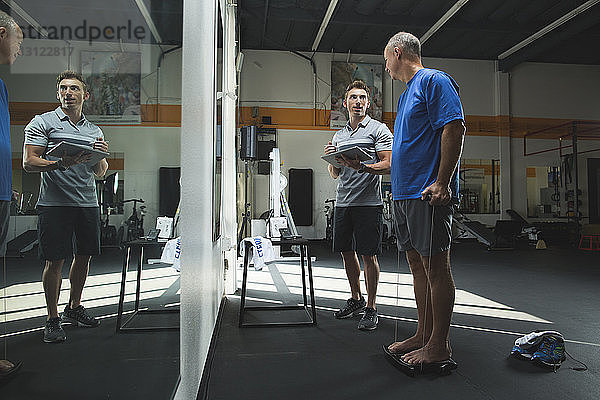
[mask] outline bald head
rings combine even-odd
[[[13,18],[4,12],[0,11],[0,64],[12,64],[21,53],[21,46],[23,39],[23,33]]]
[[[396,47],[402,49],[403,53],[408,56],[416,60],[420,60],[421,56],[421,45],[419,39],[415,36],[410,33],[406,32],[399,32],[390,38],[386,46],[386,48],[392,49]]]
[[[4,27],[8,32],[12,33],[16,33],[18,26],[14,19],[9,15],[6,13],[2,11],[0,11],[0,27]]]

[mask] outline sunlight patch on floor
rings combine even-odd
[[[552,322],[493,300],[470,292],[463,289],[457,289],[456,294],[454,311],[455,313],[542,323],[551,324]],[[412,284],[412,276],[408,273],[399,273],[381,272],[378,290],[377,304],[410,308],[416,308]],[[316,298],[334,299],[344,301],[349,297],[349,287],[344,269],[337,268],[313,267],[313,278]],[[269,266],[277,269],[291,294],[302,295],[302,282],[299,265],[276,263]],[[274,284],[270,290],[260,283],[268,281],[271,274],[267,267],[261,271],[256,271],[250,268],[248,274],[248,289],[276,293],[277,289]],[[365,289],[364,275],[361,275],[361,288]],[[240,286],[242,274],[240,269],[238,275]],[[308,286],[308,274],[305,281]]]
[[[47,315],[42,282],[30,282],[8,286],[0,292],[4,298],[0,302],[0,320],[4,322],[17,321],[22,319],[39,317]],[[89,309],[104,306],[114,305],[116,310],[119,298],[121,277],[121,273],[113,273],[98,275],[89,275],[83,293],[83,305]],[[180,275],[170,267],[145,269],[142,274],[140,300],[146,300],[161,297],[174,284]],[[131,271],[126,274],[125,297],[125,302],[135,301],[135,291],[137,275],[135,271]],[[59,313],[63,310],[69,298],[70,283],[68,279],[62,280],[59,304]]]

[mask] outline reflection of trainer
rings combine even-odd
[[[95,149],[107,152],[108,146],[101,129],[88,121],[82,113],[83,102],[90,96],[81,74],[71,71],[64,71],[57,77],[57,98],[61,105],[54,110],[34,117],[25,129],[23,165],[26,172],[41,172],[41,184],[38,204],[38,235],[40,246],[40,254],[45,263],[42,279],[45,293],[48,316],[44,332],[44,342],[63,342],[66,338],[57,309],[62,277],[62,267],[66,258],[70,255],[73,236],[75,233],[75,248],[69,277],[71,285],[69,301],[62,316],[62,321],[70,322],[80,326],[95,327],[100,322],[88,314],[80,303],[82,292],[88,273],[91,256],[100,254],[100,222],[94,175],[102,178],[109,166],[105,158],[92,166],[85,164],[91,157],[83,152],[76,155],[59,158],[47,155],[46,151],[62,141],[93,144]]]
[[[450,268],[449,252],[451,240],[452,200],[456,201],[458,192],[458,162],[460,158],[465,130],[463,112],[456,82],[444,72],[422,67],[419,40],[411,34],[402,32],[392,36],[385,49],[386,69],[392,78],[406,82],[407,88],[399,99],[394,131],[391,169],[396,228],[399,250],[404,251],[413,277],[418,313],[418,325],[415,335],[401,342],[394,342],[389,348],[391,352],[405,354],[402,358],[410,364],[424,364],[447,360],[452,355],[448,337],[455,293],[455,288]]]
[[[339,178],[334,216],[333,243],[333,251],[341,252],[351,291],[351,296],[344,307],[333,314],[338,319],[351,317],[364,309],[365,312],[357,327],[362,330],[371,330],[377,327],[378,318],[375,304],[379,273],[379,267],[377,257],[381,250],[382,230],[382,213],[381,174],[389,174],[392,139],[392,135],[386,125],[369,117],[366,112],[370,105],[369,88],[361,81],[354,81],[347,87],[343,102],[348,111],[349,119],[346,127],[337,132],[325,148],[325,154],[329,154],[337,150],[358,146],[372,157],[370,161],[363,163],[356,159],[336,158],[343,167],[337,168],[330,164],[328,168],[332,178]],[[361,255],[364,263],[367,301],[362,297],[360,287],[360,265],[357,254]]]
[[[12,189],[12,160],[10,130],[10,119],[8,99],[8,92],[5,84],[0,78],[0,257],[2,257],[3,268],[6,268],[4,257],[6,249],[10,215],[10,201],[16,194]],[[21,53],[21,46],[23,39],[23,33],[12,17],[0,10],[0,64],[13,64],[16,59]],[[11,376],[19,369],[21,364],[16,365],[6,360],[0,359],[0,379]]]

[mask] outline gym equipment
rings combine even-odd
[[[33,196],[33,192],[25,191],[19,194],[17,206],[17,215],[26,215],[30,213],[35,208],[35,204],[32,204]]]
[[[180,167],[159,167],[159,211],[158,215],[172,217],[175,215],[180,199]]]
[[[138,239],[144,236],[143,219],[146,212],[146,206],[140,206],[139,213],[137,209],[137,203],[144,203],[144,199],[139,199],[132,199],[124,200],[122,204],[133,202],[132,214],[124,221],[117,234],[117,241],[120,246],[127,242]]]
[[[279,148],[274,148],[270,154],[271,163],[270,184],[270,207],[272,214],[267,225],[267,235],[271,238],[277,238],[281,237],[279,229],[284,228],[288,228],[293,237],[300,237],[286,198],[285,191],[287,184],[287,179],[281,173],[281,161]]]
[[[294,220],[298,226],[311,226],[313,223],[313,169],[300,169],[292,168],[288,170],[289,180],[289,185],[290,209],[293,210]]]
[[[242,221],[238,235],[237,243],[241,243],[242,239],[248,236],[248,228],[250,224],[251,217],[250,212],[250,207],[251,205],[248,201],[248,190],[249,168],[249,160],[244,160],[244,211],[242,214]],[[242,254],[241,253],[240,248],[238,248],[238,255]]]
[[[102,213],[106,215],[105,220],[101,222],[101,246],[105,247],[117,245],[117,231],[115,226],[109,224],[110,214],[115,210],[117,201],[116,194],[118,189],[119,181],[118,172],[115,172],[99,182],[101,186],[100,195],[100,205],[102,208]]]
[[[253,161],[257,159],[257,126],[245,126],[241,128],[240,158],[245,161]]]
[[[389,196],[383,195],[383,205],[382,209],[383,223],[382,242],[382,246],[389,248],[396,245],[396,239],[394,231],[394,223],[393,206],[392,204],[393,202]]]
[[[453,221],[458,228],[468,232],[475,237],[478,241],[486,246],[488,250],[497,249],[515,249],[517,238],[522,231],[523,225],[520,221],[512,220],[497,220],[493,230],[486,227],[485,225],[478,221],[471,220],[463,214],[456,212]]]
[[[542,231],[530,223],[522,216],[516,211],[511,209],[507,209],[506,212],[514,221],[518,221],[522,227],[522,233],[527,236],[530,243],[535,245],[537,249],[543,249],[547,248],[544,240]]]
[[[383,345],[382,347],[387,359],[397,368],[410,377],[414,377],[420,374],[436,373],[441,376],[445,376],[451,374],[451,371],[457,369],[458,365],[454,360],[450,358],[444,361],[428,364],[411,364],[407,363],[401,359],[402,354],[392,353],[389,349],[387,345]]]
[[[325,202],[325,206],[324,211],[326,218],[325,240],[330,243],[332,242],[333,238],[333,220],[335,204],[335,199],[326,199]]]
[[[6,252],[6,257],[23,257],[24,253],[28,251],[35,246],[38,242],[37,230],[28,230],[12,239],[7,243]]]
[[[436,373],[441,376],[449,375],[451,371],[457,369],[458,365],[451,357],[443,361],[425,364],[409,364],[400,358],[405,354],[393,353],[389,350],[388,345],[383,344],[382,348],[386,358],[397,368],[409,376],[414,377],[419,374]],[[429,259],[431,259],[433,239],[433,229],[435,217],[435,206],[431,206],[432,210],[430,234]],[[397,287],[396,302],[399,296],[398,291],[400,270],[400,252],[398,252],[398,267],[396,287]],[[425,310],[427,311],[428,307],[428,303],[430,296],[430,288],[428,283],[427,288]],[[396,318],[395,325],[394,342],[397,342],[397,327],[398,321]],[[429,193],[423,201],[430,201],[431,197]],[[422,347],[426,346],[424,333]],[[431,267],[429,263],[427,276],[429,275]],[[426,324],[427,318],[427,314],[424,318]]]

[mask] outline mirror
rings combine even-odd
[[[215,125],[213,133],[213,189],[213,208],[212,212],[213,218],[213,240],[215,241],[221,236],[221,198],[222,186],[221,182],[222,178],[222,94],[223,86],[222,82],[223,72],[223,34],[222,13],[219,5],[217,8],[216,46],[215,63],[215,101],[214,105],[215,119]]]
[[[541,218],[556,217],[561,214],[561,193],[562,189],[561,174],[558,167],[544,166],[528,166],[526,171],[527,177],[527,216]]]
[[[462,159],[460,165],[459,180],[460,212],[464,214],[494,214],[500,212],[500,165],[499,160],[491,159]]]

